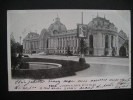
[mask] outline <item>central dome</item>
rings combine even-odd
[[[60,19],[57,15],[57,18],[55,18],[55,22],[50,25],[48,29],[48,30],[54,34],[57,34],[67,32],[66,26],[60,22]]]

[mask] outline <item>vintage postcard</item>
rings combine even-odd
[[[86,9],[82,10],[78,9],[72,10],[71,9],[67,10],[56,9],[54,10],[7,10],[7,31],[8,65],[8,90],[11,91],[65,91],[88,90],[94,90],[117,89],[131,89],[131,19],[130,10],[92,10]]]

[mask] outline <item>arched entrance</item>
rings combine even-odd
[[[111,46],[113,49],[113,43],[114,39],[112,35],[111,37]]]
[[[109,42],[109,38],[107,34],[105,37],[105,50],[104,54],[105,56],[108,55]]]
[[[111,44],[112,52],[112,56],[115,56],[116,55],[116,51],[113,43],[114,42],[114,38],[115,37],[111,36]]]
[[[46,47],[47,49],[48,47],[48,40],[47,38]]]
[[[126,56],[126,48],[123,46],[121,46],[119,52],[119,56]]]
[[[93,35],[90,35],[89,38],[89,48],[90,46],[89,50],[89,54],[92,55],[93,55],[94,50],[93,45]]]

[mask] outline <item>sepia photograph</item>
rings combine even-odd
[[[131,88],[131,19],[130,10],[92,10],[86,9],[82,10],[78,9],[72,10],[71,9],[67,10],[59,10],[7,10],[7,29],[8,67],[8,90],[11,91],[59,91],[82,90],[95,90],[112,89],[116,89]]]

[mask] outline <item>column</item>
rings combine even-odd
[[[63,38],[61,38],[62,46],[62,50],[63,48]]]
[[[26,41],[26,50],[28,50],[28,41]]]
[[[49,50],[51,47],[51,38],[49,38]]]
[[[79,46],[79,39],[77,37],[77,44],[76,42],[78,48]]]
[[[26,49],[26,40],[25,42],[25,51]]]
[[[58,49],[60,46],[60,42],[58,37]]]
[[[105,48],[105,35],[103,33],[103,48]]]
[[[115,47],[115,36],[113,36],[113,47]]]
[[[32,45],[33,46],[32,50],[34,50],[34,42],[33,40]]]
[[[26,48],[28,51],[28,41],[26,41]]]
[[[48,49],[50,45],[49,37],[48,40]]]
[[[64,48],[64,37],[62,38],[63,44],[63,50]]]
[[[70,49],[72,46],[72,37],[70,35],[70,41],[69,39],[70,43]]]
[[[109,54],[111,57],[112,53],[111,42],[111,35],[109,35]]]
[[[53,38],[51,38],[51,48],[53,48]]]
[[[75,40],[76,42],[75,37],[74,35],[73,42],[73,46],[74,52],[75,54],[75,48],[76,50],[75,45]]]
[[[111,35],[109,35],[109,47],[111,50]]]
[[[103,40],[104,38],[103,37],[103,33],[102,36],[102,48],[103,46],[103,42],[104,44]]]
[[[28,51],[30,48],[30,41],[28,41]]]
[[[62,42],[60,37],[60,50],[62,46]]]
[[[64,37],[64,50],[66,47],[66,37]]]
[[[118,42],[118,34],[116,37],[116,45],[117,51],[117,55],[119,55],[119,51]]]

